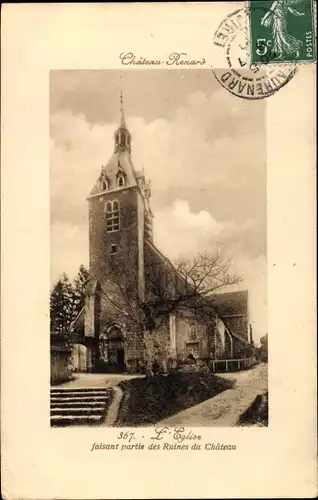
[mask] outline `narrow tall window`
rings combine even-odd
[[[106,221],[106,230],[107,232],[111,232],[118,231],[120,228],[119,204],[119,202],[118,201],[110,201],[105,204]]]
[[[99,179],[100,189],[101,191],[105,191],[109,189],[109,180],[107,176],[103,173],[102,173]]]
[[[118,177],[118,186],[121,187],[125,186],[125,181],[124,176],[120,175]]]
[[[102,191],[106,191],[108,188],[108,184],[106,180],[102,180],[101,183],[101,189]]]

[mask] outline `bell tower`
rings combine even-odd
[[[103,288],[114,276],[114,270],[118,270],[118,280],[129,279],[131,287],[143,298],[144,294],[144,242],[145,238],[152,240],[152,221],[153,217],[150,207],[150,185],[146,182],[144,172],[135,170],[131,156],[131,135],[126,124],[123,102],[123,96],[121,91],[120,98],[120,123],[114,134],[114,151],[108,162],[101,166],[100,174],[88,198],[89,210],[89,238],[90,272],[93,278],[99,281]],[[128,267],[131,271],[129,278],[125,272]],[[131,278],[136,275],[136,279]]]

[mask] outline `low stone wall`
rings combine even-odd
[[[71,350],[69,347],[59,346],[51,346],[51,384],[56,384],[70,380],[72,376],[71,361]]]

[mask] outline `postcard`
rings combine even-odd
[[[246,498],[315,497],[317,490],[316,427],[315,244],[315,128],[316,10],[312,0],[237,1],[233,2],[146,4],[4,4],[2,20],[2,414],[2,492],[5,499]]]

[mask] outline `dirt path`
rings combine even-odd
[[[244,413],[254,400],[257,395],[267,392],[267,365],[261,364],[250,370],[229,374],[217,374],[221,377],[235,379],[236,383],[234,388],[223,392],[214,397],[203,402],[195,406],[157,423],[157,425],[168,426],[182,425],[187,426],[207,426],[222,427],[235,426],[240,416]]]
[[[117,387],[114,387],[114,396],[104,421],[102,425],[107,427],[111,427],[115,425],[117,418],[121,401],[123,396],[123,392],[121,388],[119,386],[115,386]]]

